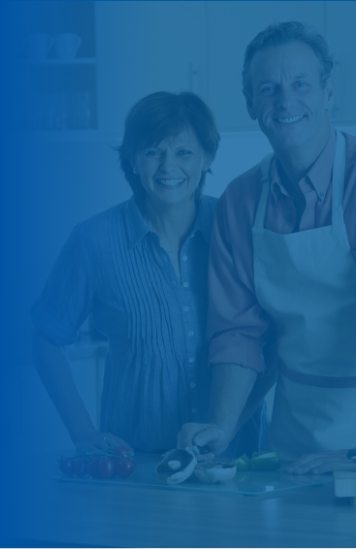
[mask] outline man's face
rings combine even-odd
[[[257,119],[261,129],[267,137],[275,151],[291,151],[296,148],[317,146],[326,140],[330,128],[329,111],[332,99],[332,92],[329,80],[323,84],[321,63],[311,48],[303,42],[295,41],[285,44],[268,47],[256,53],[252,60],[249,73],[250,79],[251,96],[248,102],[248,109],[252,119]]]

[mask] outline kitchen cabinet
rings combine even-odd
[[[90,135],[95,140],[101,135],[115,143],[121,135],[126,114],[130,108],[138,99],[151,92],[165,90],[176,92],[188,90],[198,93],[212,107],[220,130],[224,132],[256,128],[256,123],[249,118],[242,92],[241,72],[245,48],[252,38],[270,23],[286,20],[300,20],[325,35],[336,60],[335,79],[336,97],[333,118],[337,124],[356,122],[354,99],[356,92],[356,72],[354,68],[353,53],[356,49],[354,26],[356,18],[356,1],[253,1],[160,1],[156,0],[110,1],[77,0],[70,2],[57,0],[52,2],[20,2],[22,13],[19,35],[21,66],[20,89],[27,89],[24,111],[16,113],[22,127],[34,130],[48,130],[66,137]],[[70,33],[80,37],[80,46],[73,56],[59,55],[55,42],[58,36]],[[33,41],[44,35],[49,37],[48,51],[36,51]]]
[[[161,2],[154,1],[114,2],[101,2],[96,4],[96,14],[100,124],[104,131],[117,132],[122,126],[126,113],[136,100],[148,93],[162,89],[173,91],[189,90],[199,93],[208,103],[214,111],[220,131],[230,131],[255,129],[258,125],[248,116],[242,91],[241,72],[245,47],[257,33],[271,23],[286,20],[299,20],[325,35],[336,58],[335,82],[336,92],[335,107],[332,114],[334,122],[339,124],[352,123],[356,118],[354,103],[356,88],[356,72],[353,67],[352,53],[356,47],[356,39],[353,27],[356,16],[356,2],[314,1],[309,2],[251,1]]]
[[[15,3],[16,33],[19,38],[16,48],[16,84],[23,101],[17,103],[20,107],[15,114],[16,127],[27,130],[48,131],[88,131],[97,129],[97,95],[95,9],[93,1],[82,1],[66,2],[57,0],[52,2],[36,1]]]
[[[117,2],[103,1],[96,3],[96,20],[97,40],[99,112],[99,126],[103,131],[116,132],[121,130],[126,114],[135,102],[145,95],[160,90],[177,91],[190,90],[205,95],[206,53],[205,3],[198,1],[183,2],[179,1],[143,1]]]

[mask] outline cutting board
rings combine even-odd
[[[145,455],[141,455],[136,458],[137,465],[133,473],[129,478],[125,479],[116,478],[108,480],[59,476],[55,478],[61,482],[68,482],[81,484],[114,485],[136,486],[162,489],[165,490],[179,490],[198,491],[219,493],[230,493],[245,496],[263,496],[303,488],[331,483],[333,480],[331,475],[289,475],[280,470],[267,472],[255,471],[239,472],[233,480],[225,483],[206,484],[199,481],[193,476],[181,484],[175,485],[168,485],[160,481],[156,475],[155,468],[160,458],[159,456]]]

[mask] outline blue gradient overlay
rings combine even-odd
[[[69,122],[58,118],[39,121],[29,116],[37,108],[30,88],[39,84],[27,79],[28,61],[27,39],[33,27],[40,33],[44,11],[48,19],[56,21],[55,11],[72,2],[15,2],[1,2],[0,45],[2,79],[0,86],[1,124],[1,307],[2,317],[1,414],[2,424],[0,545],[5,546],[63,546],[51,524],[43,523],[42,539],[28,539],[29,524],[41,524],[40,508],[45,513],[47,501],[43,498],[39,481],[32,483],[36,471],[46,470],[43,460],[47,454],[53,460],[58,453],[72,450],[71,442],[34,370],[31,345],[32,331],[30,308],[40,293],[61,247],[75,224],[129,197],[130,191],[121,173],[114,148],[121,142],[124,115],[136,100],[150,91],[151,76],[131,66],[128,50],[132,47],[132,60],[145,58],[145,40],[153,40],[154,30],[144,36],[138,32],[133,41],[129,28],[122,32],[122,44],[127,40],[125,63],[119,52],[107,48],[108,56],[99,60],[93,77],[90,61],[78,70],[82,72],[78,86],[68,78],[67,84],[76,98],[70,108]],[[236,169],[232,155],[222,162],[218,156],[216,171],[223,181],[217,181],[217,175],[208,182],[208,192],[218,197],[231,177],[243,171],[270,150],[268,144],[257,134],[255,144],[250,140],[243,154],[241,169]],[[166,59],[165,42],[169,37],[169,33],[156,45],[157,67],[163,73],[155,76],[162,89],[198,91],[209,104],[208,90],[195,81],[195,70],[191,66],[181,81],[175,73],[165,87],[164,66],[170,67],[170,59]],[[166,18],[170,25],[169,1],[155,2],[136,2],[132,12],[132,28],[139,24],[144,28],[144,12],[149,9],[158,11],[160,29]],[[221,64],[228,63],[232,74],[239,78],[240,68],[227,58],[229,51],[216,51],[217,34],[225,29],[211,21],[205,46],[211,57],[221,54]],[[86,85],[94,90],[97,100],[109,84],[107,67],[112,64],[113,79],[120,70],[121,96],[107,95],[109,104],[96,103],[92,95],[87,95]],[[83,28],[83,56],[90,58],[95,57],[95,41],[86,46],[84,38],[91,33],[91,14],[88,21],[76,21],[69,30],[73,32],[77,23]],[[181,20],[177,22],[184,37],[184,25],[189,23],[190,8],[200,9],[199,5],[207,2],[183,2],[187,11],[180,7]],[[137,97],[126,90],[125,83],[140,78],[145,84],[141,94],[137,89]],[[270,23],[280,18],[278,2],[264,2],[270,5]],[[305,19],[306,2],[300,2],[294,11],[294,17]],[[42,86],[55,86],[56,70]],[[250,40],[261,27],[251,22]],[[88,101],[90,115],[82,114],[82,104]],[[131,541],[124,538],[117,541],[117,546],[124,546]],[[107,8],[126,2],[104,2]],[[205,78],[210,70],[205,66],[199,76]],[[352,120],[342,119],[343,126],[356,121],[356,114]],[[90,546],[90,540],[83,534],[83,546]],[[136,540],[144,547],[146,540],[136,535]],[[214,95],[214,101],[224,101],[224,94],[220,91],[219,100]],[[110,100],[116,116],[110,117]],[[55,477],[55,471],[49,468],[47,476]],[[227,138],[224,151],[232,150]],[[56,101],[67,101],[64,96],[57,95]],[[220,81],[221,91],[230,84]],[[235,100],[240,105],[243,101],[242,95]],[[184,545],[184,538],[179,536],[179,544]],[[94,517],[82,517],[84,523]],[[201,540],[195,539],[196,546],[201,546]],[[103,546],[107,539],[103,530]],[[183,46],[177,42],[177,51]]]

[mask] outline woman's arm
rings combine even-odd
[[[53,344],[41,336],[40,334],[36,333],[33,339],[33,344],[35,364],[42,381],[49,395],[57,409],[68,431],[73,442],[78,449],[86,449],[94,446],[103,449],[114,446],[120,446],[124,447],[132,454],[132,449],[123,441],[111,433],[102,433],[97,430],[93,423],[77,389],[71,373],[69,364],[61,347]]]

